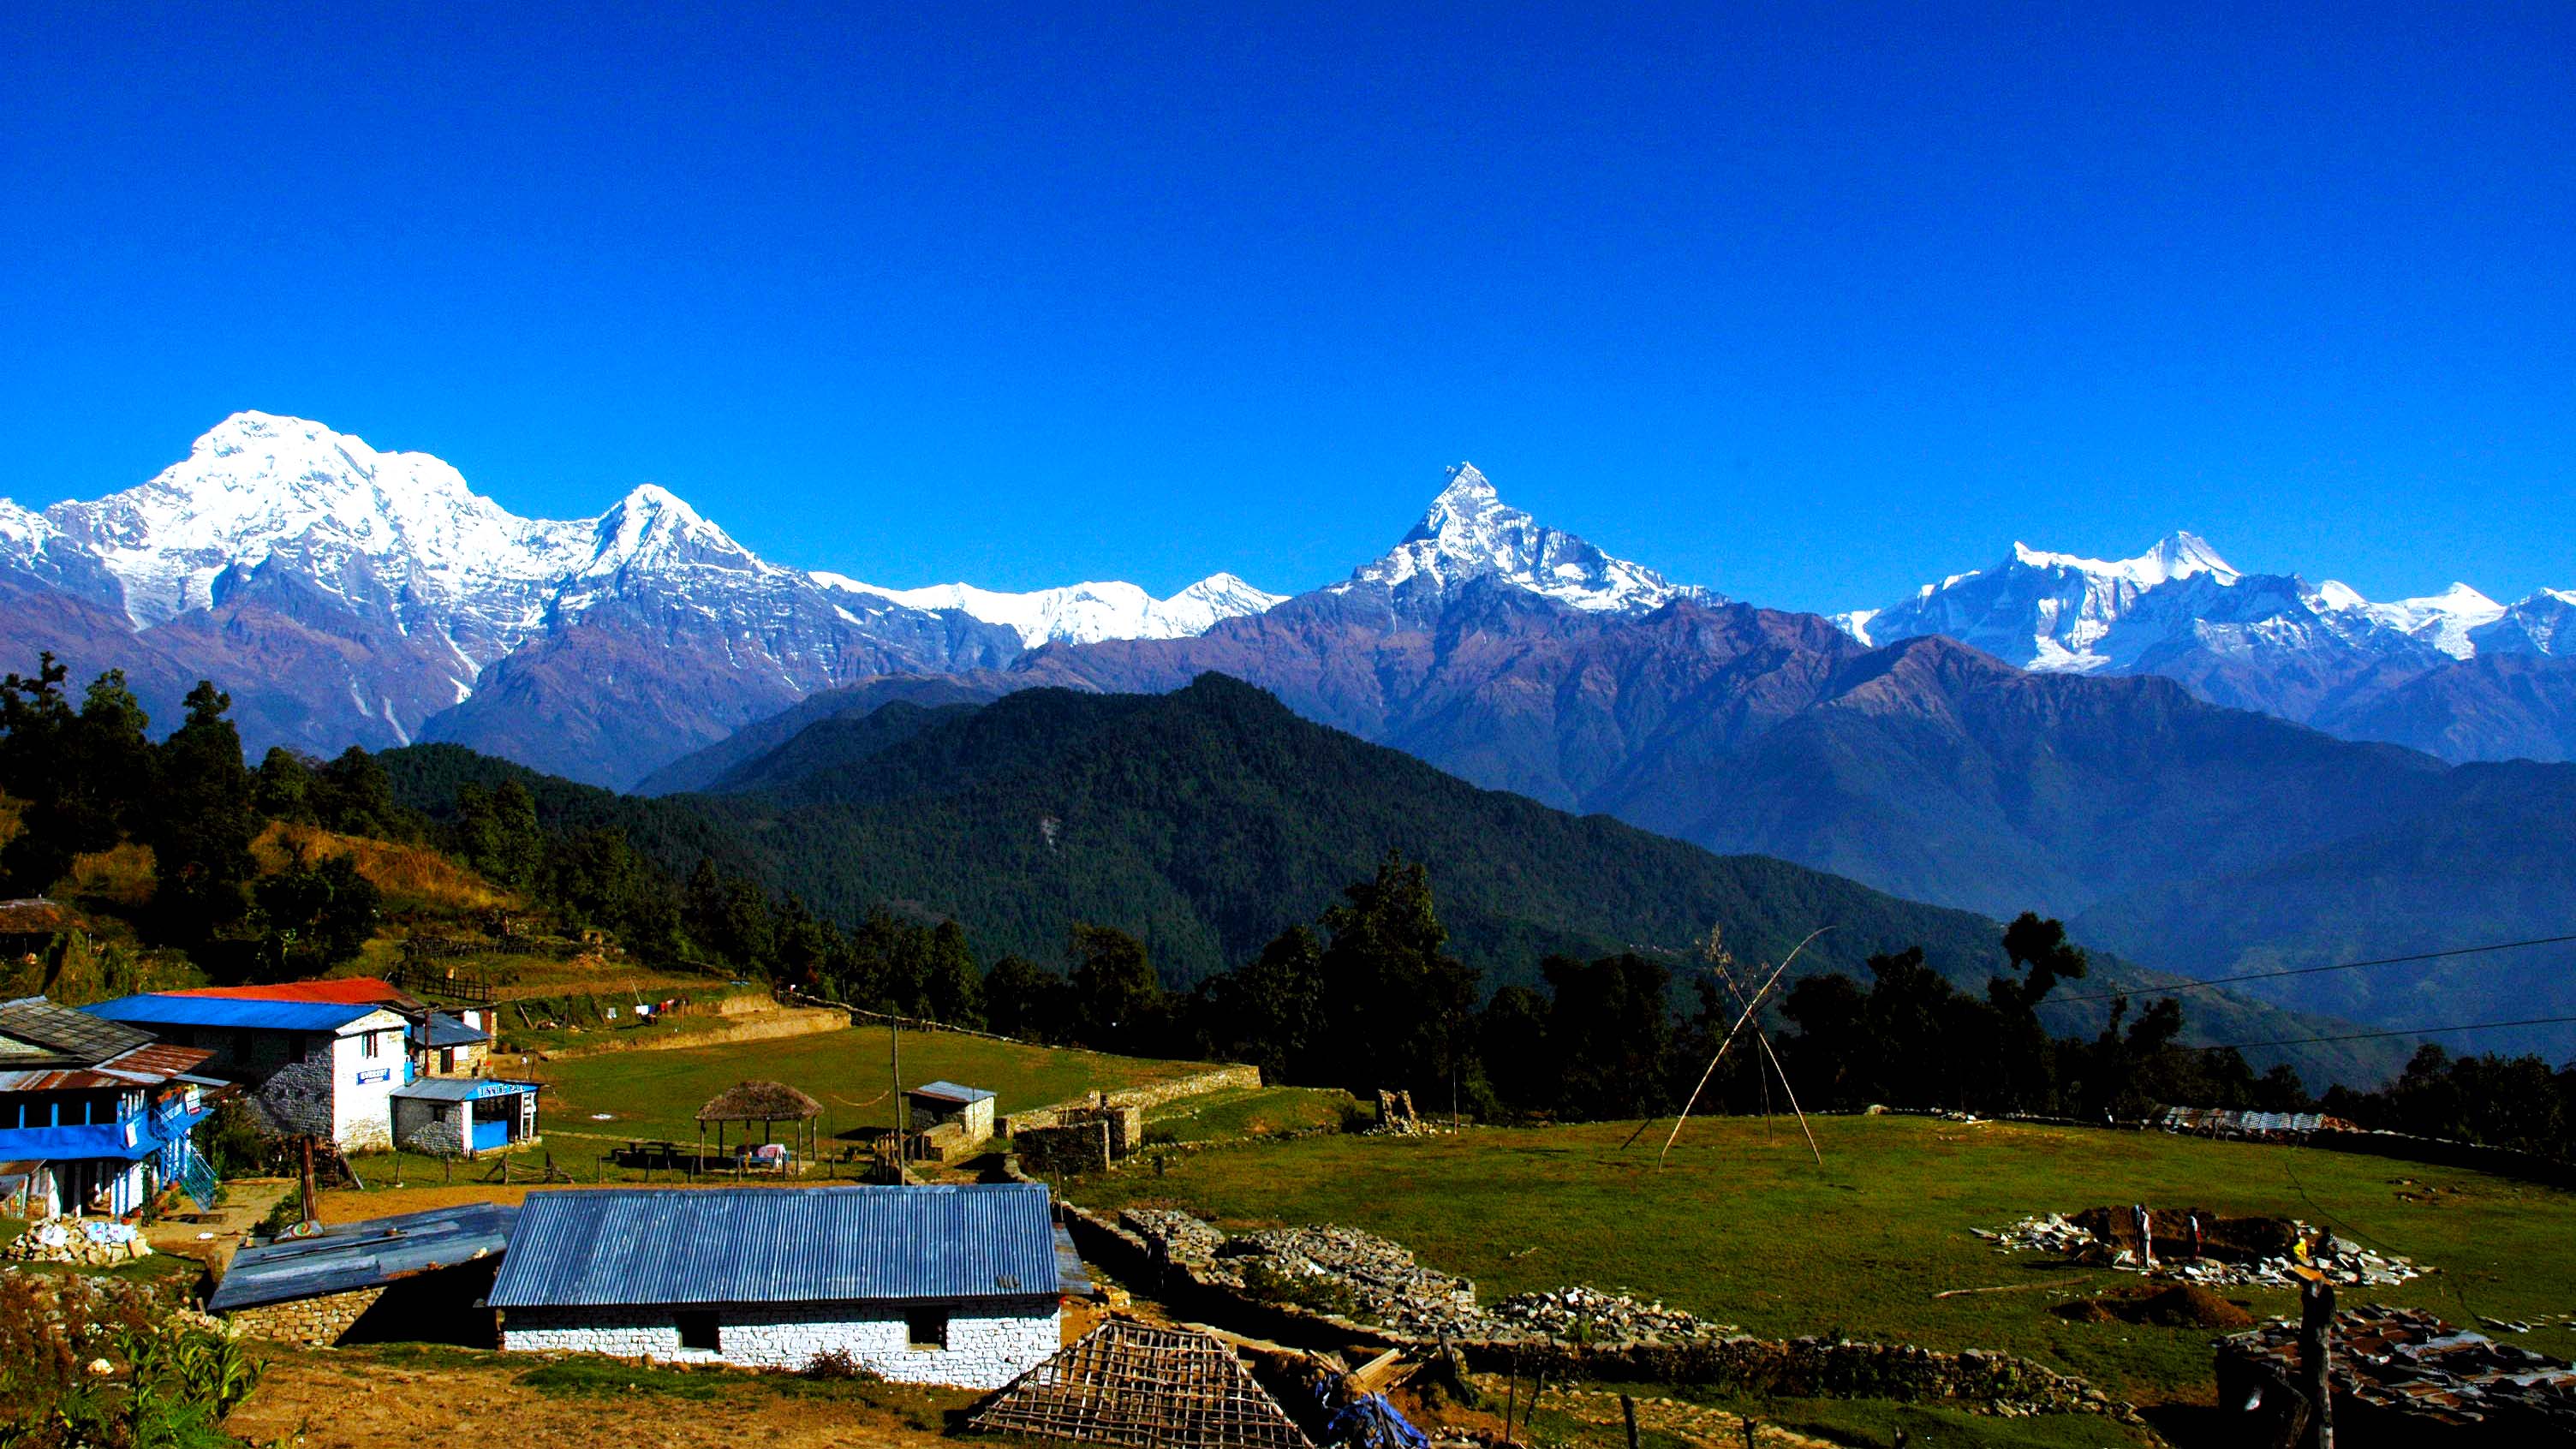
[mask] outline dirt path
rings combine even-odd
[[[794,1394],[753,1375],[718,1375],[705,1395],[678,1396],[645,1388],[622,1392],[567,1392],[529,1387],[519,1381],[532,1366],[529,1360],[440,1349],[433,1355],[345,1349],[288,1351],[274,1361],[253,1395],[226,1420],[227,1432],[256,1444],[296,1435],[304,1449],[419,1449],[423,1445],[494,1442],[520,1449],[599,1449],[603,1444],[701,1449],[740,1449],[746,1445],[776,1445],[799,1449],[868,1444],[927,1447],[938,1443],[946,1399],[925,1395],[915,1404],[877,1405],[846,1394]]]
[[[258,1225],[278,1201],[295,1188],[287,1178],[270,1179],[236,1179],[225,1183],[223,1202],[211,1213],[179,1212],[164,1217],[145,1228],[145,1240],[157,1252],[192,1257],[208,1264],[219,1276],[252,1228]]]

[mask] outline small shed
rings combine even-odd
[[[550,1190],[529,1194],[488,1302],[501,1310],[500,1337],[504,1351],[574,1351],[671,1362],[803,1370],[823,1355],[843,1354],[886,1380],[999,1389],[1060,1348],[1060,1263],[1048,1192],[1034,1183],[889,1187]]]
[[[41,897],[0,900],[0,952],[12,957],[43,950],[56,935],[73,928],[79,923],[73,913],[57,902]]]
[[[995,1093],[939,1079],[907,1091],[912,1130],[925,1131],[952,1121],[960,1125],[969,1144],[984,1142],[993,1136]]]
[[[816,1121],[822,1110],[820,1103],[798,1089],[773,1081],[747,1080],[736,1084],[709,1101],[697,1113],[702,1154],[706,1129],[711,1123],[716,1127],[718,1154],[725,1152],[724,1129],[727,1123],[761,1123],[763,1144],[767,1144],[777,1123],[790,1124],[795,1145],[810,1158],[815,1147]],[[748,1130],[742,1134],[741,1145],[748,1146]]]
[[[416,1081],[392,1093],[394,1139],[398,1146],[433,1155],[474,1156],[539,1141],[538,1104],[541,1083],[500,1079],[431,1077]]]

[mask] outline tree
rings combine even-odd
[[[157,750],[159,789],[154,809],[146,813],[144,836],[155,852],[157,882],[153,909],[162,934],[180,942],[200,942],[241,920],[249,908],[244,888],[256,869],[249,848],[257,823],[251,807],[255,784],[245,763],[238,732],[226,715],[231,699],[205,680],[187,694],[185,722]]]
[[[1308,1080],[1325,1028],[1321,965],[1322,943],[1311,928],[1295,923],[1269,942],[1255,960],[1204,981],[1192,1001],[1202,1046],[1212,1055],[1258,1065],[1271,1080]]]
[[[1131,1050],[1152,1039],[1161,1027],[1165,1002],[1144,944],[1121,930],[1084,922],[1074,922],[1068,932],[1072,1016],[1077,1040],[1101,1050]]]
[[[1480,993],[1476,971],[1445,952],[1447,932],[1438,919],[1427,868],[1390,851],[1372,879],[1352,884],[1321,919],[1330,937],[1318,965],[1326,1016],[1316,1066],[1322,1079],[1358,1090],[1395,1085],[1436,1097],[1472,1075],[1473,1012]]]
[[[931,934],[923,985],[924,1005],[930,1020],[952,1025],[979,1029],[984,1023],[982,975],[962,927],[954,920],[943,921]]]
[[[1672,975],[1666,967],[1630,953],[1587,963],[1561,956],[1548,958],[1541,970],[1553,994],[1545,1037],[1558,1073],[1556,1110],[1568,1119],[1643,1118],[1666,1107],[1665,1064],[1673,1033],[1668,997]]]
[[[357,870],[354,859],[347,853],[333,854],[315,866],[300,853],[287,869],[260,880],[253,889],[262,935],[262,964],[273,980],[315,975],[356,956],[374,933],[381,911],[381,891]]]
[[[983,983],[987,1026],[1001,1035],[1033,1040],[1059,1040],[1068,1011],[1069,984],[1063,978],[1014,953],[999,958]]]
[[[470,866],[495,883],[512,890],[527,890],[538,882],[545,855],[545,840],[539,826],[534,799],[521,781],[511,777],[489,792],[473,782],[460,786],[457,793],[457,819],[452,832],[457,852]]]

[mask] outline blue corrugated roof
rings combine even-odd
[[[911,1089],[911,1095],[931,1097],[963,1103],[969,1103],[993,1098],[995,1094],[989,1090],[973,1088],[942,1079]]]
[[[314,1237],[283,1239],[237,1251],[207,1306],[219,1312],[261,1304],[347,1291],[483,1258],[508,1248],[520,1209],[498,1204],[479,1203],[332,1226]]]
[[[424,1078],[396,1090],[391,1095],[398,1098],[452,1101],[480,1100],[484,1098],[539,1092],[542,1088],[540,1083],[495,1079],[467,1078]]]
[[[489,1301],[494,1307],[653,1304],[934,1300],[1056,1295],[1059,1278],[1048,1191],[1040,1184],[1003,1183],[909,1187],[557,1190],[531,1192]]]
[[[433,1049],[488,1043],[491,1039],[489,1034],[446,1013],[433,1012],[428,1018],[424,1027],[414,1035],[427,1047]]]
[[[384,1008],[374,1004],[325,1003],[152,994],[144,994],[78,1008],[106,1020],[146,1026],[177,1025],[299,1031],[333,1031]]]

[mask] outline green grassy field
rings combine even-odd
[[[1145,1116],[1148,1141],[1198,1142],[1266,1136],[1340,1126],[1345,1110],[1360,1107],[1356,1097],[1337,1089],[1264,1086],[1260,1088],[1234,1088],[1181,1099],[1150,1109]]]
[[[695,1113],[711,1098],[745,1079],[775,1080],[800,1089],[825,1107],[819,1128],[829,1156],[885,1127],[892,1103],[887,1030],[855,1028],[819,1035],[665,1050],[618,1052],[557,1062],[534,1061],[523,1069],[514,1056],[495,1059],[490,1075],[541,1080],[541,1146],[518,1153],[518,1177],[546,1156],[584,1181],[636,1179],[602,1160],[634,1138],[693,1144],[699,1139]],[[946,1033],[905,1032],[901,1044],[902,1079],[907,1088],[940,1079],[993,1090],[1001,1113],[1207,1070],[1206,1064],[1121,1057],[1079,1050],[1018,1045]],[[476,1181],[493,1170],[491,1159],[443,1167],[426,1155],[406,1152],[362,1155],[355,1161],[372,1186]],[[741,1127],[732,1126],[727,1140],[739,1140]]]
[[[1149,1201],[1184,1207],[1231,1227],[1316,1221],[1357,1225],[1406,1243],[1428,1264],[1474,1277],[1484,1298],[1574,1284],[1631,1290],[1765,1336],[1834,1332],[1945,1349],[1976,1347],[2017,1351],[2143,1403],[2208,1399],[2212,1331],[2069,1322],[2048,1309],[2135,1279],[1997,1251],[1969,1232],[2038,1213],[2136,1201],[2302,1218],[2442,1270],[2394,1289],[2345,1289],[2346,1300],[2418,1305],[2473,1327],[2476,1314],[2523,1319],[2576,1313],[2576,1195],[2480,1174],[2314,1150],[2074,1129],[1865,1116],[1816,1120],[1826,1166],[1816,1168],[1793,1122],[1735,1118],[1692,1122],[1664,1171],[1654,1165],[1661,1128],[1620,1151],[1633,1124],[1488,1131],[1429,1138],[1322,1137],[1172,1160],[1165,1175],[1122,1174],[1077,1184],[1071,1196],[1097,1208]],[[2260,1316],[2295,1310],[2285,1291],[2229,1290]],[[2513,1340],[2563,1357],[2576,1350],[2576,1334],[2553,1328]],[[2028,1288],[1935,1299],[1942,1290],[2008,1285]]]

